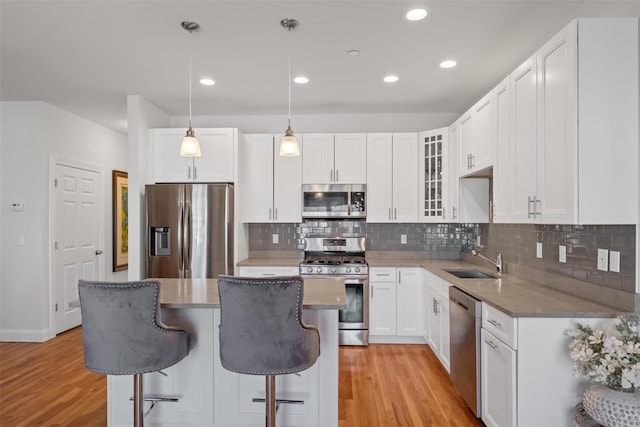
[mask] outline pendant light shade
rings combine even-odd
[[[186,134],[182,141],[180,149],[180,156],[187,157],[201,157],[201,151],[199,142],[191,126],[192,110],[192,50],[190,42],[189,55],[189,126],[186,132]],[[182,28],[189,32],[190,35],[193,31],[197,31],[200,27],[196,22],[188,21],[183,21],[181,24]]]
[[[288,64],[288,127],[280,143],[280,156],[299,156],[300,154],[299,143],[291,128],[291,39],[290,37]],[[299,23],[296,19],[283,19],[280,23],[282,27],[287,29],[290,33]]]

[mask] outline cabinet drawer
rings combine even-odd
[[[299,274],[299,267],[287,267],[283,266],[271,267],[247,266],[243,267],[239,267],[239,276],[258,277],[281,276],[294,276]]]
[[[513,349],[517,349],[517,319],[513,318],[501,311],[485,303],[482,303],[482,327],[484,328]]]
[[[374,267],[369,269],[369,280],[372,282],[396,282],[396,268],[392,267]]]

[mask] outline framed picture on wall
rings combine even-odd
[[[113,222],[113,272],[122,271],[128,269],[128,172],[113,170],[112,175],[112,204],[113,210],[112,214]]]

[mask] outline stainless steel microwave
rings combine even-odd
[[[302,218],[366,218],[366,184],[324,184],[320,185],[314,184],[306,184],[302,186],[302,197],[303,201]]]

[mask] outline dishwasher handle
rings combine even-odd
[[[452,302],[458,305],[468,312],[472,312],[471,311],[468,306],[464,304],[459,300],[451,296],[449,298],[450,302]]]
[[[477,317],[481,317],[481,302],[475,298],[459,289],[453,286],[449,287],[449,299],[451,303],[454,303],[462,309],[469,313],[470,316]]]

